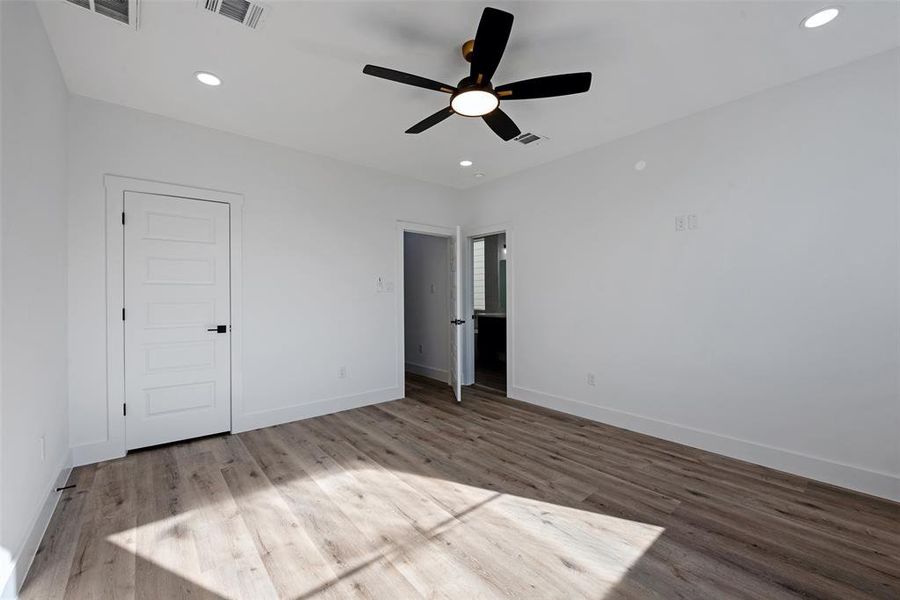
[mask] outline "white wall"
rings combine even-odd
[[[900,157],[900,52],[893,51],[692,116],[470,191],[470,225],[513,223],[516,364],[512,392],[515,397],[900,500],[900,401],[898,397],[898,313]],[[696,213],[698,230],[675,232],[675,217]],[[587,385],[587,373],[596,373],[596,387]],[[640,159],[647,162],[644,171],[633,168]]]
[[[3,203],[3,138],[4,124],[3,101],[3,68],[2,59],[4,52],[5,11],[0,8],[0,598],[12,595],[12,591],[8,588],[9,580],[13,564],[12,551],[3,545],[3,524],[4,520],[3,505],[3,499],[5,486],[3,476],[4,471],[3,464],[5,456],[3,438],[3,413],[2,374],[3,370],[2,323],[3,306],[2,299],[3,290],[2,263],[2,253]],[[17,582],[13,582],[11,586],[15,586]]]
[[[70,265],[69,282],[71,437],[76,463],[108,456],[107,420],[122,416],[107,414],[105,338],[105,253],[103,177],[106,173],[243,193],[243,401],[246,413],[237,416],[236,430],[273,424],[400,396],[399,301],[395,293],[376,293],[377,278],[397,282],[402,264],[397,241],[397,219],[448,226],[456,224],[456,197],[449,189],[401,179],[387,174],[85,98],[72,97],[69,111],[69,235]],[[341,366],[347,367],[348,377],[338,378]]]
[[[67,389],[66,232],[65,172],[66,168],[66,106],[68,93],[33,3],[6,1],[0,3],[2,98],[2,144],[0,168],[0,223],[0,248],[2,279],[0,334],[0,401],[3,417],[0,435],[0,554],[0,590],[9,596],[26,569],[56,498],[55,483],[67,465],[69,453]],[[46,442],[43,458],[41,452],[42,436]]]
[[[449,247],[448,238],[405,232],[404,237],[404,273],[405,361],[407,370],[445,382],[449,381],[449,260]]]
[[[374,291],[377,277],[396,281],[402,267],[396,241],[397,219],[450,226],[465,218],[472,226],[511,222],[516,256],[516,362],[512,391],[516,397],[876,493],[899,497],[898,314],[898,134],[898,53],[893,52],[747,98],[461,194],[453,191],[80,97],[70,98],[68,110],[68,286],[70,440],[79,461],[104,458],[109,418],[106,401],[104,174],[108,173],[244,193],[244,404],[236,429],[266,425],[399,396],[398,297]],[[37,203],[22,205],[8,241],[4,224],[3,261],[30,284],[55,285],[65,210],[37,211],[57,197],[49,191]],[[45,143],[30,130],[62,135],[54,115],[66,94],[57,73],[53,89],[29,105],[41,107],[41,122],[14,127],[32,133],[25,150]],[[65,338],[65,321],[54,317],[67,301],[62,294],[45,294],[36,301],[41,310],[37,332]],[[21,67],[49,59],[42,31],[27,40],[42,47],[13,69],[35,86],[34,70]],[[56,171],[64,155],[41,156],[42,178],[29,183],[57,191]],[[25,243],[39,247],[41,271],[25,269],[13,258]],[[700,229],[675,233],[673,219],[679,214],[698,214]],[[9,383],[4,377],[3,432],[11,428],[5,391],[32,372],[23,367]],[[13,339],[31,320],[11,322],[4,307],[2,339]],[[58,345],[41,354],[53,365],[66,360]],[[65,385],[44,376],[38,384],[65,395]],[[11,114],[17,101],[4,89],[3,114]],[[40,222],[41,228],[26,240],[22,224]],[[4,85],[7,77],[7,29],[4,24]],[[18,25],[12,39],[25,44],[25,29]],[[587,372],[596,373],[596,387],[586,386]],[[6,303],[10,278],[4,273],[3,299]],[[632,169],[637,160],[648,161],[645,171]],[[48,465],[60,453],[48,447]],[[37,335],[26,346],[47,341]]]

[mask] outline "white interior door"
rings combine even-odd
[[[453,315],[450,334],[451,345],[450,358],[450,381],[457,402],[461,402],[462,398],[461,394],[463,342],[464,325],[463,288],[463,278],[462,257],[463,249],[461,233],[461,228],[457,225],[455,237],[450,237],[450,254],[451,308]]]
[[[126,191],[124,200],[125,298],[125,390],[126,448],[132,449],[228,431],[230,424],[230,228],[229,206],[222,203]]]

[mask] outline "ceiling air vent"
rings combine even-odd
[[[242,24],[252,29],[258,28],[262,23],[264,17],[267,16],[270,9],[261,3],[244,0],[198,0],[198,5],[206,10],[220,15]]]
[[[114,20],[137,29],[138,21],[138,16],[139,0],[65,0],[69,3],[86,9],[103,16]]]
[[[544,136],[536,135],[538,134],[527,132],[529,133],[523,133],[514,138],[514,142],[515,141],[523,145],[540,145],[540,141],[547,139],[549,139]]]

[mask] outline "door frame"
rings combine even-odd
[[[229,242],[231,335],[230,345],[231,409],[231,432],[242,415],[242,226],[243,194],[107,174],[104,178],[106,201],[106,306],[107,321],[106,334],[107,356],[107,451],[117,457],[126,455],[126,431],[123,407],[125,400],[125,361],[123,308],[124,304],[124,234],[122,219],[126,192],[136,192],[223,203],[229,205],[230,238]]]
[[[515,303],[514,284],[515,274],[514,265],[515,257],[513,228],[508,222],[487,226],[472,227],[463,230],[462,235],[466,247],[464,256],[465,268],[463,281],[465,290],[464,303],[466,322],[464,335],[465,345],[463,376],[462,382],[465,386],[475,384],[474,321],[471,316],[474,312],[473,260],[472,245],[473,239],[503,233],[506,237],[507,254],[506,263],[506,302],[506,395],[510,398],[510,393],[514,387],[515,359],[514,335],[515,331]]]
[[[406,373],[405,364],[405,298],[404,269],[405,265],[404,248],[404,236],[406,232],[428,235],[450,239],[457,237],[455,228],[397,220],[398,250],[397,284],[396,288],[397,300],[397,321],[398,341],[397,345],[398,367],[397,379],[402,395],[405,396]],[[448,358],[448,379],[451,366]],[[449,313],[453,310],[448,303]],[[462,289],[456,292],[461,293]]]

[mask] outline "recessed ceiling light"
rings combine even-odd
[[[477,172],[473,175],[477,178],[481,178],[484,177],[485,174],[481,172]]]
[[[208,72],[199,71],[195,73],[196,79],[200,82],[206,85],[211,86],[219,86],[221,83],[221,79],[217,76],[213,74]]]
[[[802,22],[802,27],[810,29],[820,27],[832,21],[838,16],[840,9],[836,7],[830,7],[821,10],[808,17]]]
[[[462,167],[467,167],[472,166],[473,162],[470,160],[466,159],[460,161],[459,164]]]

